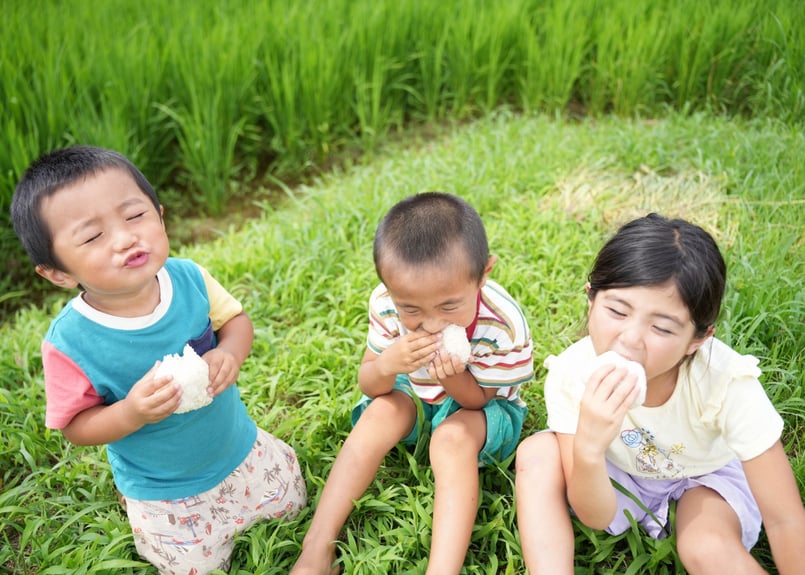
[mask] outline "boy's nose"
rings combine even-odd
[[[126,230],[121,230],[115,234],[114,242],[113,246],[116,251],[122,251],[128,249],[138,241],[137,235]]]
[[[445,326],[444,322],[435,318],[431,319],[427,319],[421,323],[421,327],[429,333],[434,334],[440,332]]]

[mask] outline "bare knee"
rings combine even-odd
[[[434,430],[430,444],[431,457],[439,453],[457,453],[465,451],[472,451],[475,455],[479,450],[469,446],[472,444],[467,428],[461,425],[455,425],[450,422],[445,422]]]
[[[723,498],[704,486],[687,491],[678,502],[676,516],[677,547],[680,558],[687,571],[692,574],[708,574],[756,572],[757,564],[743,545],[740,521],[734,511]],[[751,566],[755,570],[747,570]]]
[[[429,449],[431,464],[435,466],[442,462],[455,462],[461,460],[477,462],[478,455],[484,445],[486,434],[485,417],[482,412],[467,411],[461,410],[444,421],[433,431]]]
[[[374,398],[361,415],[352,431],[349,435],[345,444],[380,445],[389,449],[409,434],[416,420],[416,408],[411,398],[400,392],[394,392]]]
[[[742,546],[736,547],[734,538],[729,537],[722,531],[711,530],[707,531],[698,530],[694,532],[677,533],[677,547],[680,558],[687,572],[692,574],[725,573],[724,568],[736,558],[736,551],[740,554],[743,550]]]
[[[396,391],[373,398],[361,416],[361,419],[366,418],[387,422],[390,417],[392,421],[413,419],[416,409],[412,399],[403,393]]]
[[[544,473],[549,470],[561,471],[561,459],[559,446],[554,433],[550,432],[540,432],[527,438],[518,446],[516,456],[516,470],[517,474],[533,471]]]

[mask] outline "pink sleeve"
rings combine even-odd
[[[42,358],[44,370],[46,398],[46,427],[54,429],[62,429],[68,425],[75,415],[89,408],[104,403],[103,398],[98,395],[87,377],[78,365],[49,342],[42,342]]]

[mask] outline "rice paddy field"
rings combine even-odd
[[[76,142],[116,148],[133,159],[157,188],[166,207],[169,234],[182,238],[191,213],[214,216],[214,240],[173,243],[173,254],[201,262],[243,302],[256,328],[255,345],[238,382],[249,411],[259,424],[295,447],[307,480],[310,506],[294,521],[259,524],[238,536],[231,574],[286,574],[297,556],[324,481],[350,426],[349,412],[359,396],[355,374],[365,345],[368,295],[377,281],[371,259],[373,229],[390,205],[412,193],[436,189],[459,194],[479,209],[498,263],[492,276],[520,301],[529,317],[535,346],[536,378],[522,390],[530,409],[525,434],[545,426],[542,360],[579,337],[584,328],[586,274],[599,247],[621,222],[650,211],[691,219],[715,235],[728,263],[728,291],[715,334],[735,348],[760,358],[763,384],[786,423],[783,439],[803,495],[805,491],[805,302],[805,247],[804,16],[792,2],[678,2],[673,9],[660,3],[576,2],[349,2],[120,2],[90,3],[41,1],[5,4],[0,51],[0,100],[6,145],[0,149],[0,196],[5,214],[16,179],[30,160],[47,149]],[[17,279],[4,290],[9,307],[0,330],[0,572],[27,574],[156,574],[156,570],[138,559],[124,512],[120,509],[103,447],[76,447],[45,426],[40,342],[51,320],[71,294],[52,291],[34,299],[35,286]],[[343,574],[424,573],[430,538],[434,485],[425,450],[393,450],[342,532],[338,547]],[[482,470],[479,512],[463,573],[525,574],[516,525],[512,462]],[[636,528],[615,538],[576,524],[576,571],[580,574],[683,574],[672,537],[656,542]],[[27,267],[6,224],[1,241],[9,277]],[[770,550],[763,536],[752,553],[773,574]],[[231,204],[248,206],[253,217],[234,226]]]

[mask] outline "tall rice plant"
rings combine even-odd
[[[447,117],[452,95],[448,88],[449,77],[451,72],[447,56],[447,44],[451,41],[449,19],[445,14],[448,9],[444,3],[429,2],[420,7],[417,22],[417,32],[413,36],[413,51],[411,55],[413,62],[412,72],[413,82],[409,92],[409,104],[415,119],[431,122]]]
[[[801,10],[791,14],[791,18],[783,18],[780,11],[770,11],[764,19],[764,25],[760,32],[761,42],[766,46],[759,46],[758,65],[762,76],[750,102],[751,109],[756,113],[761,113],[772,117],[779,116],[785,121],[792,122],[805,117],[805,11]]]
[[[573,98],[577,83],[582,74],[584,62],[587,58],[593,36],[589,23],[591,16],[590,4],[583,2],[546,2],[537,6],[528,17],[520,19],[522,40],[521,51],[515,62],[518,68],[516,75],[519,79],[519,99],[524,109],[532,111],[539,110],[553,111],[566,109]]]
[[[532,111],[661,116],[671,109],[757,116],[770,115],[798,127],[805,119],[805,9],[787,0],[736,3],[729,0],[634,1],[513,0],[509,2],[400,0],[300,0],[282,3],[181,2],[109,0],[98,3],[32,0],[4,3],[0,31],[0,115],[5,145],[0,148],[0,225],[0,251],[10,256],[3,269],[18,270],[24,257],[11,234],[7,208],[15,184],[30,161],[43,152],[72,143],[88,143],[116,148],[130,156],[164,194],[172,212],[219,212],[236,191],[249,194],[253,178],[296,178],[374,148],[411,122],[461,121],[503,106]]]
[[[758,79],[756,42],[760,21],[768,15],[761,5],[745,3],[730,4],[711,1],[699,2],[690,0],[683,3],[679,10],[669,11],[666,15],[672,31],[671,45],[676,47],[676,51],[669,51],[670,84],[676,106],[681,109],[703,106],[718,112],[729,110],[742,111],[746,109],[749,96]]]
[[[275,8],[275,18],[269,19],[256,59],[257,70],[255,97],[252,104],[259,123],[266,127],[264,153],[269,152],[273,158],[276,171],[282,173],[293,170],[324,158],[334,144],[333,137],[344,115],[337,113],[345,104],[343,72],[338,66],[342,52],[341,31],[335,20],[316,18],[310,5],[292,4]]]
[[[357,134],[367,149],[372,150],[388,131],[402,126],[405,118],[406,86],[411,82],[405,64],[409,61],[405,56],[410,51],[412,36],[408,33],[414,29],[410,22],[417,20],[417,11],[399,9],[403,4],[382,6],[372,3],[353,3],[349,12],[349,20],[361,24],[354,29],[346,52],[349,59],[348,73],[353,97],[352,104]]]
[[[612,111],[619,115],[650,112],[667,93],[662,74],[665,69],[668,48],[666,10],[656,3],[635,5],[614,1],[597,3],[592,22],[592,43],[589,62],[582,76],[582,98],[592,114],[600,114]]]
[[[187,8],[184,25],[171,39],[171,52],[175,55],[169,70],[170,83],[174,99],[158,107],[174,121],[180,153],[180,161],[187,183],[200,192],[204,204],[213,214],[220,214],[225,206],[232,177],[239,171],[235,161],[237,146],[245,126],[253,119],[244,114],[247,99],[252,89],[256,73],[251,55],[256,52],[261,33],[242,25],[249,11],[231,14],[213,7],[190,4]]]

